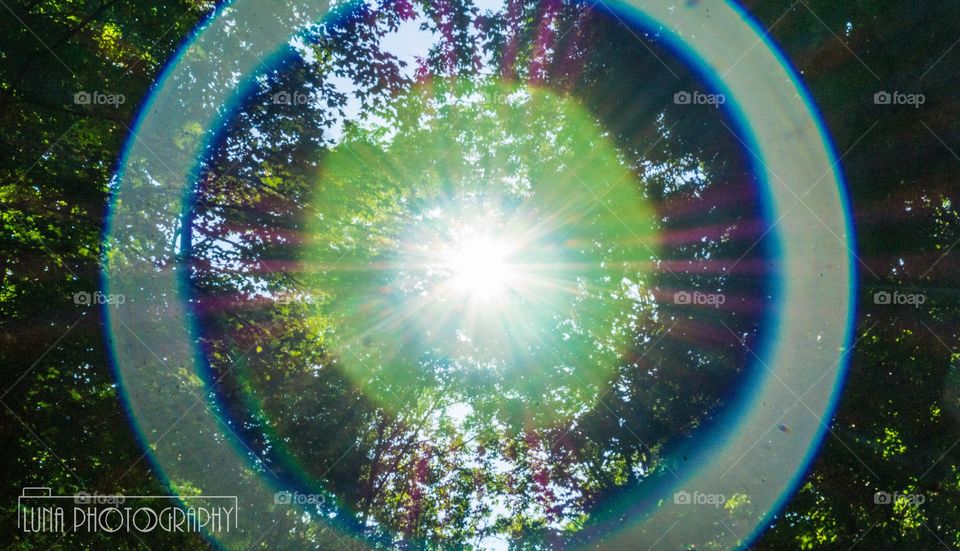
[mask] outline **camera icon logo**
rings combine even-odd
[[[886,291],[879,291],[874,294],[874,303],[878,305],[887,305],[891,304],[892,300],[892,294]]]
[[[274,504],[279,505],[287,505],[292,503],[293,499],[293,494],[288,491],[279,491],[274,494]]]
[[[674,294],[674,303],[680,305],[687,305],[691,304],[692,300],[692,294],[686,291],[679,291]]]
[[[890,105],[892,102],[892,96],[889,92],[881,91],[874,94],[874,103],[877,105]]]
[[[74,94],[73,98],[74,104],[79,105],[90,105],[92,101],[92,95],[88,92],[82,91]]]
[[[92,297],[91,293],[84,291],[73,293],[73,299],[74,303],[78,305],[87,306],[91,305],[92,301]]]
[[[674,494],[674,503],[681,505],[687,505],[692,503],[691,493],[685,491],[681,491]]]
[[[92,503],[91,496],[88,492],[83,491],[77,492],[74,496],[74,504],[86,505]]]
[[[692,100],[692,96],[689,92],[685,91],[675,92],[673,99],[674,103],[678,105],[687,105],[691,104]]]
[[[311,99],[308,94],[301,92],[293,92],[282,90],[273,94],[271,97],[273,104],[278,105],[300,106],[310,103]]]
[[[874,503],[878,505],[887,505],[891,504],[893,500],[891,494],[887,492],[883,491],[877,491],[874,496]]]

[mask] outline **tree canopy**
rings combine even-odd
[[[201,442],[182,459],[213,471],[219,458],[202,454],[204,438],[229,438],[249,461],[249,477],[313,496],[309,507],[254,504],[279,520],[267,535],[241,542],[246,548],[374,548],[557,549],[600,544],[630,516],[622,504],[660,480],[684,476],[686,456],[676,453],[735,407],[763,366],[757,362],[777,316],[777,220],[771,219],[746,136],[723,107],[676,101],[677,92],[717,93],[657,32],[625,21],[614,7],[568,2],[387,1],[343,3],[260,65],[201,158],[184,217],[153,223],[180,198],[157,195],[156,212],[141,212],[147,234],[112,251],[105,247],[109,201],[123,182],[117,173],[126,140],[165,140],[186,151],[210,130],[188,123],[174,136],[136,136],[136,117],[160,72],[195,27],[216,14],[213,2],[70,2],[38,0],[4,5],[9,21],[0,32],[0,217],[0,355],[3,372],[4,543],[7,547],[209,547],[210,542],[190,534],[28,534],[18,528],[16,498],[24,487],[49,487],[57,496],[86,491],[153,496],[203,487],[203,480],[168,480],[150,455],[168,435],[136,433],[111,354],[112,337],[95,297],[107,264],[156,260],[160,251],[174,251],[181,271],[205,374],[175,368],[157,378],[156,407],[164,407],[164,385],[189,386],[222,421],[222,432],[192,434],[190,424],[170,429]],[[780,46],[812,92],[837,148],[852,204],[859,296],[845,388],[811,470],[752,546],[757,549],[950,548],[960,547],[960,385],[956,303],[958,135],[951,78],[960,68],[960,28],[951,2],[933,2],[921,9],[890,2],[745,2],[744,7]],[[716,541],[748,542],[750,529],[768,512],[754,510],[747,495],[726,496]],[[880,92],[925,94],[923,105],[885,105],[874,97]],[[887,303],[876,293],[923,295],[923,304]],[[773,431],[792,431],[771,418]]]

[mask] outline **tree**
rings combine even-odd
[[[771,223],[763,214],[748,156],[730,133],[722,110],[672,104],[672,93],[703,86],[654,30],[628,29],[615,16],[584,4],[510,1],[503,11],[480,8],[469,2],[352,3],[292,44],[282,60],[264,68],[204,161],[188,223],[142,239],[142,255],[158,244],[179,247],[202,330],[197,344],[208,363],[225,431],[245,447],[252,477],[269,477],[317,495],[316,511],[306,520],[293,507],[260,546],[318,547],[333,537],[314,520],[334,517],[337,530],[360,536],[344,545],[409,548],[492,547],[508,539],[515,548],[552,549],[600,540],[619,518],[618,501],[659,476],[671,477],[670,445],[694,436],[731,403],[750,375],[751,349],[762,340],[768,319],[750,304],[765,304],[777,275],[768,268],[776,243],[771,237],[754,245]],[[851,368],[837,416],[811,471],[755,548],[958,547],[956,212],[959,139],[950,78],[957,73],[955,6],[929,3],[746,2],[746,6],[802,73],[835,139],[854,206],[861,291]],[[143,494],[167,493],[132,430],[111,368],[101,310],[76,303],[100,289],[101,244],[107,198],[115,189],[114,171],[138,107],[164,64],[191,29],[213,12],[209,2],[33,1],[4,6],[10,20],[0,32],[0,357],[5,381],[2,462],[8,497],[25,486],[50,486],[59,495],[79,490]],[[467,367],[479,355],[467,345],[438,351],[440,340],[422,342],[426,322],[414,315],[389,331],[369,331],[390,321],[374,314],[405,309],[411,304],[399,285],[385,298],[375,293],[397,279],[369,266],[403,257],[409,223],[426,204],[473,190],[508,213],[568,212],[586,224],[572,233],[588,238],[628,235],[616,213],[633,203],[635,218],[623,220],[634,235],[621,246],[568,246],[568,264],[591,264],[577,275],[594,280],[576,293],[546,294],[556,308],[579,299],[567,346],[556,327],[534,318],[521,345],[488,347],[486,360],[524,366],[514,372]],[[3,505],[4,543],[11,547],[207,547],[196,537],[22,534],[12,498]],[[428,52],[410,63],[390,51],[388,38],[404,25],[423,25],[434,37]],[[695,311],[671,303],[677,289],[735,296],[737,306]],[[926,94],[919,108],[874,105],[872,95],[883,90]],[[730,500],[728,529],[740,532],[758,513],[742,498]],[[874,292],[923,293],[918,308],[875,304]],[[532,201],[503,182],[563,190]],[[596,204],[601,181],[624,175],[623,185]],[[75,101],[74,93],[100,93],[116,99],[107,105]],[[169,384],[203,385],[193,373],[171,372]],[[512,335],[488,324],[485,336],[502,345]],[[204,129],[192,127],[170,140],[198,140]],[[572,159],[594,159],[589,170],[572,170]],[[406,283],[425,283],[431,276],[417,271]],[[907,494],[875,504],[875,493]],[[596,203],[584,214],[565,204]],[[565,378],[544,376],[569,363]],[[367,303],[374,315],[351,320]],[[539,186],[544,180],[567,180],[558,188]],[[736,270],[722,270],[724,260],[738,260]]]

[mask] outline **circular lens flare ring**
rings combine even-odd
[[[106,290],[132,297],[124,306],[107,310],[113,358],[132,419],[143,436],[166,431],[173,421],[190,429],[171,432],[162,444],[153,446],[151,458],[166,481],[190,481],[207,493],[228,494],[242,492],[241,503],[271,503],[275,489],[270,480],[250,477],[249,455],[231,447],[229,439],[205,438],[204,452],[216,457],[216,462],[184,462],[182,450],[197,448],[196,434],[221,434],[221,422],[211,408],[197,408],[194,387],[172,388],[165,377],[173,365],[192,373],[203,373],[185,312],[180,273],[155,269],[159,258],[176,267],[176,249],[159,240],[156,258],[131,249],[128,265],[122,260],[134,234],[156,235],[156,222],[143,217],[144,205],[156,203],[156,182],[168,181],[170,194],[182,194],[205,143],[175,144],[166,137],[182,135],[187,123],[214,130],[238,89],[234,81],[196,85],[196,78],[254,74],[261,60],[285,45],[291,32],[325,16],[327,8],[307,2],[281,9],[276,4],[239,0],[230,4],[231,17],[216,17],[195,36],[159,80],[125,152],[105,236],[105,248],[113,253],[104,271]],[[809,408],[829,416],[843,369],[843,348],[849,341],[850,258],[832,237],[851,235],[840,182],[824,131],[801,84],[763,34],[732,2],[716,3],[708,15],[700,8],[677,8],[676,2],[655,0],[636,7],[632,19],[642,19],[648,29],[660,28],[711,75],[728,75],[731,103],[754,136],[761,163],[790,183],[816,181],[831,173],[835,185],[813,188],[807,201],[835,228],[831,237],[822,230],[823,222],[795,209],[781,229],[786,237],[783,318],[769,361],[781,387],[810,388]],[[737,428],[685,482],[688,487],[725,493],[746,489],[760,515],[751,526],[763,526],[766,512],[776,508],[779,494],[794,485],[793,474],[802,470],[823,432],[793,412],[784,422],[795,428],[788,440],[741,458],[739,452],[764,435],[771,419],[785,416],[781,405],[792,401],[772,383],[763,385]],[[689,546],[718,523],[701,509],[673,507],[668,500],[660,512],[646,517],[618,541],[623,548],[650,547],[642,543],[660,542],[665,547]],[[241,508],[240,530],[221,537],[225,545],[248,546],[248,537],[266,533],[274,517],[252,507]],[[834,364],[811,387],[800,366]],[[774,207],[792,204],[789,185],[771,186]],[[251,54],[226,60],[196,53],[241,51]],[[171,228],[181,218],[181,204],[158,214],[169,218]],[[255,21],[259,32],[242,38],[233,29]],[[818,250],[814,263],[797,251]],[[143,354],[145,342],[163,358]],[[809,336],[824,333],[824,342],[810,343]],[[784,120],[797,127],[785,136]],[[180,297],[158,303],[156,296]],[[157,388],[166,389],[159,402]],[[138,186],[130,180],[155,184]],[[676,527],[668,536],[663,530]]]

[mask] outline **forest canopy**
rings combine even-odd
[[[341,3],[323,20],[309,22],[273,56],[243,61],[243,52],[194,49],[185,58],[211,68],[209,74],[163,76],[198,26],[220,17],[237,37],[255,36],[259,28],[208,2],[36,1],[3,5],[11,20],[0,32],[0,193],[4,230],[0,238],[0,352],[2,371],[5,547],[209,547],[198,534],[27,533],[14,498],[30,486],[57,494],[196,495],[224,487],[228,460],[209,449],[234,448],[243,472],[236,496],[267,486],[274,499],[244,504],[243,520],[260,528],[222,538],[226,548],[555,549],[601,545],[665,501],[694,499],[690,514],[720,518],[702,548],[955,548],[960,545],[960,405],[956,321],[958,129],[952,123],[957,98],[947,91],[960,63],[955,7],[945,1],[906,11],[901,3],[745,2],[744,7],[783,49],[822,113],[850,194],[858,297],[845,384],[835,416],[809,421],[825,431],[822,449],[782,509],[768,510],[745,493],[708,497],[658,490],[681,483],[755,390],[780,316],[783,224],[772,212],[755,148],[731,101],[656,28],[637,24],[620,5],[555,2],[394,1]],[[160,136],[136,131],[164,77],[210,102],[225,90],[237,92],[212,129],[200,123],[202,106],[176,105],[185,123]],[[779,406],[756,447],[776,455],[775,438],[795,438],[800,431],[782,420],[803,398]],[[925,95],[922,106],[877,102],[885,91]],[[166,168],[202,150],[189,183]],[[124,359],[135,357],[150,378],[132,386]],[[149,200],[126,211],[119,192],[133,187]],[[124,156],[139,145],[159,154],[145,165]],[[231,72],[241,61],[256,67],[250,76]],[[191,413],[208,412],[214,424],[194,423]],[[702,2],[677,2],[677,9],[708,9]]]

